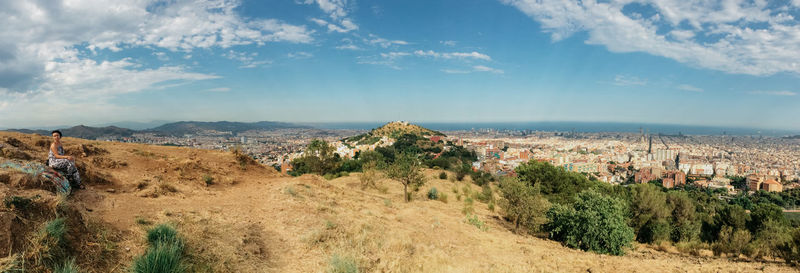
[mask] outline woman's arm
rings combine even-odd
[[[64,159],[73,160],[73,158],[72,156],[60,155],[59,154],[55,143],[52,143],[50,149],[53,154],[55,158],[60,159]]]

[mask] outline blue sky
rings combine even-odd
[[[800,1],[683,1],[679,0],[603,1],[511,0],[491,1],[358,1],[335,0],[235,1],[41,1],[5,1],[0,4],[0,128],[160,120],[335,122],[398,120],[435,122],[594,121],[660,123],[800,130]]]

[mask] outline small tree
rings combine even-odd
[[[381,178],[381,174],[378,170],[377,163],[373,161],[369,161],[362,166],[363,173],[360,177],[361,186],[362,190],[368,188],[368,187],[377,188],[376,182]]]
[[[292,164],[295,168],[296,173],[300,174],[307,173],[313,173],[321,175],[333,173],[338,169],[341,163],[341,159],[338,154],[335,153],[335,148],[323,140],[315,139],[306,147],[303,156],[292,161]]]
[[[670,191],[667,195],[667,202],[669,205],[672,212],[671,219],[673,228],[671,235],[672,240],[676,242],[688,242],[698,237],[700,230],[700,225],[697,219],[696,206],[685,191]]]
[[[631,194],[630,211],[631,219],[630,223],[636,233],[637,240],[644,243],[652,243],[669,239],[670,231],[669,225],[667,221],[669,214],[669,209],[666,203],[666,194],[657,187],[651,184],[642,184],[632,187]]]
[[[502,193],[503,199],[500,204],[505,212],[507,217],[513,221],[515,225],[515,232],[518,232],[520,226],[526,227],[530,231],[534,231],[538,230],[540,225],[546,222],[545,212],[550,208],[550,203],[539,192],[538,188],[522,182],[515,178],[503,178],[500,183],[500,189]]]
[[[421,169],[421,163],[417,156],[409,153],[401,153],[395,160],[393,164],[389,166],[387,173],[388,177],[399,181],[404,187],[404,197],[407,203],[410,201],[410,196],[408,193],[408,186],[418,187],[424,184],[425,178]]]
[[[554,205],[547,213],[547,217],[550,222],[544,228],[550,232],[550,237],[555,240],[560,241],[570,247],[604,254],[623,255],[625,248],[630,247],[634,237],[633,229],[626,224],[624,203],[615,198],[606,196],[591,190],[578,193],[575,202],[571,206],[559,204]]]
[[[733,227],[725,225],[721,229],[719,235],[719,239],[712,245],[712,249],[716,255],[726,253],[736,255],[742,254],[745,250],[745,248],[751,240],[751,233],[746,229],[734,229]]]

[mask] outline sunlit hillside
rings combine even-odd
[[[328,181],[314,174],[295,177],[281,175],[271,167],[262,166],[232,152],[95,141],[64,138],[66,153],[76,157],[87,187],[63,198],[56,195],[48,181],[32,177],[14,168],[0,168],[0,197],[5,201],[0,210],[0,258],[0,272],[22,272],[12,270],[25,268],[27,272],[51,272],[47,258],[74,258],[81,272],[128,272],[134,260],[148,251],[147,230],[163,223],[174,226],[185,243],[182,262],[192,272],[755,272],[794,272],[794,268],[778,262],[755,262],[745,259],[712,257],[708,252],[697,256],[679,253],[674,247],[636,245],[623,256],[600,255],[567,248],[555,241],[513,232],[513,224],[505,220],[500,207],[491,207],[474,197],[481,191],[467,176],[463,182],[455,181],[453,173],[430,169],[423,171],[427,182],[414,194],[411,202],[404,202],[402,184],[384,177],[373,187],[362,188],[358,172]],[[47,157],[48,136],[0,132],[0,162],[43,163]],[[66,233],[60,253],[53,254],[42,237],[43,226],[58,218],[65,219]],[[436,201],[428,197],[432,188],[437,188]],[[495,191],[493,198],[501,198]]]

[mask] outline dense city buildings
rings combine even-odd
[[[461,143],[478,154],[479,160],[474,166],[478,169],[492,172],[499,175],[512,174],[515,167],[531,159],[548,162],[569,171],[584,173],[588,176],[609,183],[643,183],[654,182],[668,188],[682,185],[692,182],[703,187],[720,188],[735,192],[729,177],[748,177],[749,190],[782,191],[784,187],[795,187],[800,177],[800,141],[786,138],[751,136],[731,136],[723,135],[711,136],[657,135],[641,133],[600,133],[546,132],[484,129],[478,130],[447,132],[449,141]]]
[[[752,190],[781,191],[785,188],[795,188],[800,175],[800,139],[752,136],[731,136],[723,135],[711,136],[661,135],[641,133],[601,133],[545,132],[526,130],[502,130],[484,129],[476,130],[443,132],[448,136],[427,136],[433,142],[441,141],[463,146],[476,153],[478,161],[471,163],[474,169],[498,175],[514,175],[514,169],[521,164],[530,160],[538,160],[562,167],[568,171],[583,173],[591,178],[613,184],[636,183],[658,183],[668,188],[694,183],[704,187],[725,189],[732,193],[736,192],[729,177],[746,177],[746,188]],[[278,166],[285,171],[291,169],[291,160],[300,157],[305,146],[313,139],[322,139],[332,144],[341,158],[353,158],[359,152],[393,144],[395,140],[384,136],[355,144],[344,139],[366,132],[361,130],[278,129],[251,131],[237,133],[211,131],[179,137],[161,136],[150,133],[138,133],[130,137],[115,139],[119,141],[223,150],[240,147],[263,164]]]

